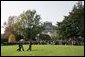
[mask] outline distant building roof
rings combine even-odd
[[[56,26],[52,25],[52,22],[50,22],[46,21],[45,23],[44,21],[44,26],[45,30],[55,30],[56,28]]]

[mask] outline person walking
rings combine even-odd
[[[28,47],[27,51],[30,50],[31,52],[32,48],[32,40],[30,38],[29,43],[29,49]]]
[[[25,39],[20,39],[19,42],[19,49],[18,47],[17,51],[21,51],[21,48],[24,52],[24,46],[23,48],[24,40]]]

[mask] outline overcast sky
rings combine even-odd
[[[31,10],[35,9],[37,11],[37,15],[38,14],[41,16],[42,20],[41,21],[43,22],[48,21],[52,22],[53,25],[56,25],[56,23],[62,21],[64,17],[62,17],[68,15],[68,11],[69,13],[72,9],[74,5],[75,4],[79,1],[1,1],[1,27],[6,20],[7,23],[7,21],[9,16],[17,16],[24,11],[31,9]],[[5,29],[1,28],[1,33],[5,32],[4,31],[4,30]]]

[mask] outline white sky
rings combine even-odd
[[[62,21],[64,17],[62,17],[68,15],[68,12],[71,11],[74,5],[75,4],[77,4],[75,3],[79,1],[1,1],[1,27],[5,21],[7,21],[9,16],[17,16],[24,11],[31,9],[31,10],[35,9],[37,11],[37,15],[38,14],[41,16],[42,20],[41,21],[43,22],[48,21],[52,22],[53,25],[56,25],[56,23]],[[1,28],[1,33],[4,33],[4,28]]]

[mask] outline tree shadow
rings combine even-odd
[[[40,49],[41,50],[37,49],[30,50],[32,51],[29,50],[28,51],[31,51],[29,52],[34,51],[43,51]],[[26,50],[24,50],[26,51],[28,50]]]
[[[35,50],[31,50],[34,51],[41,51],[38,49],[33,49]]]
[[[17,52],[27,52],[38,51],[44,51],[41,49],[34,49],[30,51],[31,50],[26,51],[28,50],[21,51],[23,50]],[[17,50],[16,49],[16,51],[17,51]]]

